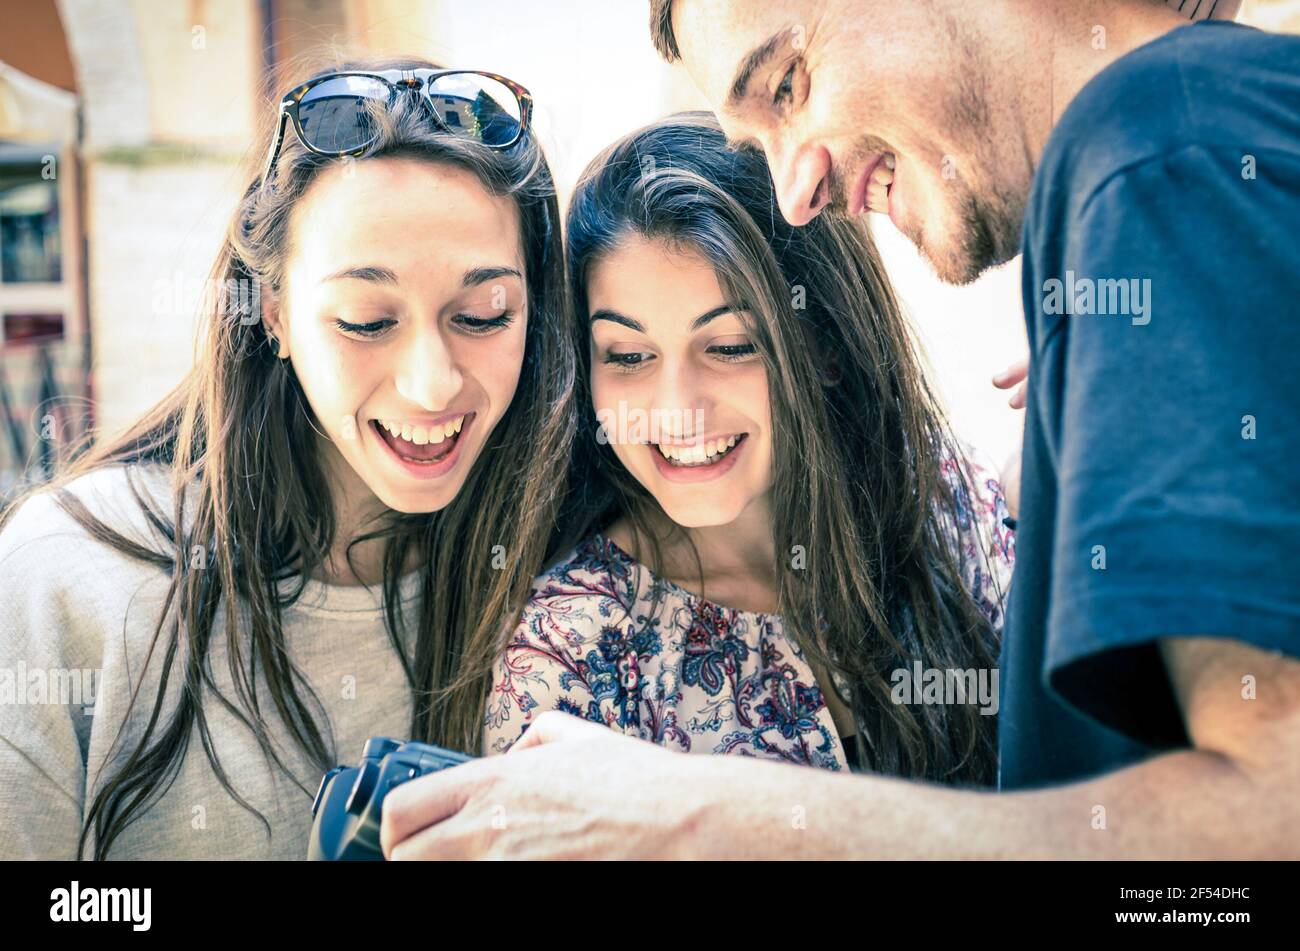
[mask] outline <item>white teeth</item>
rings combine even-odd
[[[689,447],[679,447],[654,444],[661,455],[677,466],[696,466],[715,463],[735,446],[739,439],[737,435],[724,440],[711,440],[707,443]]]
[[[413,425],[394,420],[378,420],[379,425],[395,437],[411,442],[415,445],[438,444],[460,432],[466,416],[462,416],[452,421],[432,426]]]

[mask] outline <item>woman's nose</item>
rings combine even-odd
[[[701,416],[712,403],[700,375],[687,365],[679,364],[675,366],[666,365],[659,375],[653,396],[653,412],[658,418],[659,427],[670,434],[679,437],[689,437],[695,435],[701,421]]]
[[[440,332],[423,333],[405,355],[395,381],[396,388],[401,395],[412,403],[430,411],[445,410],[462,388],[464,380],[452,353]]]

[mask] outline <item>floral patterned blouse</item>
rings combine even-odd
[[[541,711],[560,710],[667,747],[687,752],[752,755],[839,770],[849,769],[854,757],[845,749],[815,677],[797,644],[784,634],[781,616],[734,609],[717,604],[654,574],[602,533],[591,535],[535,580],[531,597],[497,664],[486,714],[484,748],[489,754],[507,751]],[[1014,537],[1001,522],[1008,514],[999,483],[977,465],[969,464],[976,496],[960,511],[956,530],[966,558],[966,584],[999,635],[1014,556]],[[661,600],[656,616],[648,616],[656,592]],[[836,675],[842,694],[846,684]]]

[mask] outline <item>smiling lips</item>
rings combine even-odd
[[[892,152],[878,153],[865,167],[855,187],[850,206],[850,214],[855,216],[865,211],[872,211],[888,215],[890,211],[889,198],[895,175],[896,157]]]
[[[382,440],[399,456],[405,460],[418,463],[437,462],[450,454],[457,444],[461,431],[469,413],[440,422],[429,424],[415,424],[398,420],[382,419],[371,420],[372,425]]]
[[[690,467],[714,464],[726,456],[747,434],[742,433],[725,437],[720,437],[699,442],[690,446],[678,446],[659,443],[653,445],[671,466]]]
[[[661,477],[673,483],[701,483],[721,478],[735,467],[736,462],[748,440],[747,432],[693,442],[692,446],[676,446],[671,444],[653,443],[645,444]]]

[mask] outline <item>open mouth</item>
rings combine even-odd
[[[890,214],[890,195],[894,184],[897,161],[897,156],[889,151],[880,154],[864,168],[862,175],[855,189],[853,200],[852,211],[854,215],[869,211],[885,214]]]
[[[371,419],[370,424],[382,442],[388,446],[399,459],[410,464],[432,466],[447,459],[455,449],[467,424],[473,419],[473,413],[469,413],[444,423],[432,425],[413,425],[397,420]]]
[[[667,446],[660,444],[653,444],[655,448],[669,466],[676,468],[701,468],[717,465],[735,450],[747,437],[748,433],[740,433],[729,437],[712,440],[689,447]]]

